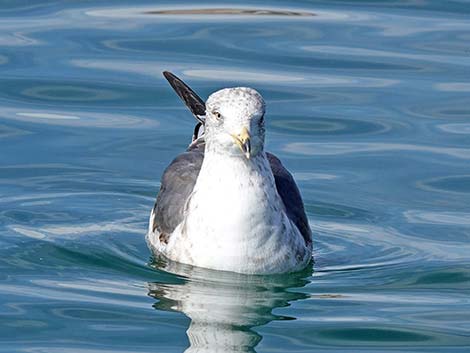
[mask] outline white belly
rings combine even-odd
[[[284,211],[284,206],[276,190],[274,180],[267,160],[261,155],[258,161],[249,161],[239,158],[205,161],[192,194],[186,205],[186,218],[175,230],[170,237],[168,244],[158,246],[158,250],[172,260],[196,266],[245,273],[276,273],[300,270],[310,261],[311,251],[306,245],[296,226],[289,220]]]

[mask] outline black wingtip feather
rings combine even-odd
[[[180,98],[182,99],[186,106],[190,109],[192,113],[199,122],[204,123],[203,117],[205,114],[205,102],[186,84],[182,80],[172,73],[168,71],[163,71],[163,75],[167,80],[172,87]]]

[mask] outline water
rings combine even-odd
[[[225,4],[210,1],[199,7],[189,2],[176,5],[125,1],[0,1],[0,352],[174,352],[189,351],[326,352],[469,352],[470,340],[470,1],[389,1],[309,1]],[[194,121],[160,74],[167,68],[183,78],[203,97],[222,87],[247,84],[259,90],[267,100],[268,149],[279,156],[295,176],[304,198],[313,232],[316,264],[302,273],[288,276],[250,277],[152,262],[144,240],[148,217],[163,169],[189,142]]]

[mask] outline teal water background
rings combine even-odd
[[[340,352],[470,352],[470,1],[297,1],[245,2],[165,3],[125,1],[0,1],[0,352],[179,352],[183,351]],[[302,192],[314,236],[315,265],[301,274],[256,278],[152,262],[144,239],[148,218],[164,167],[188,145],[194,121],[160,74],[169,69],[185,80],[204,98],[216,89],[244,84],[260,90],[267,102],[267,149],[278,155],[293,173]]]

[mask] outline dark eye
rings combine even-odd
[[[215,111],[213,111],[213,114],[217,120],[221,120],[222,116],[220,113],[221,112]]]

